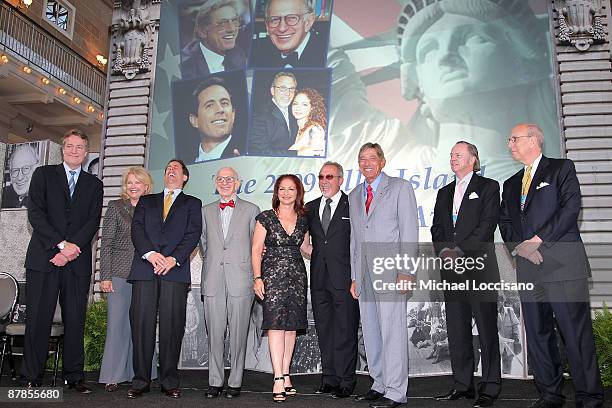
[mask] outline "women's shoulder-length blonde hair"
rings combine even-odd
[[[128,199],[127,190],[127,185],[128,175],[132,174],[141,182],[145,185],[145,194],[151,194],[153,187],[153,182],[152,177],[148,171],[144,168],[140,166],[132,166],[125,170],[122,176],[122,186],[121,197],[124,199]]]

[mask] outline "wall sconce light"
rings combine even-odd
[[[42,83],[46,85],[47,85],[51,82],[50,81],[47,77],[42,77],[41,80]]]
[[[21,0],[21,3],[27,8],[31,5],[33,1],[31,0]]]
[[[3,63],[8,63],[9,59],[7,55],[2,54],[0,57],[0,61]]]
[[[32,70],[30,67],[26,66],[25,66],[22,68],[25,73],[29,74],[33,71]]]
[[[58,88],[58,93],[59,93],[63,95],[67,94],[66,93],[66,91],[63,87],[59,87],[61,88]]]
[[[98,62],[101,66],[105,66],[107,64],[108,60],[102,55],[98,54],[96,57],[96,58]]]
[[[17,4],[17,8],[22,11],[27,11],[30,5],[31,5],[33,1],[31,0],[19,0],[19,1]]]
[[[100,113],[98,116],[99,120],[103,120],[104,116],[104,114],[105,113],[101,112]]]
[[[91,113],[95,112],[95,108],[91,105],[90,104],[87,108],[87,112],[88,111]]]
[[[73,96],[73,102],[76,104],[80,104],[81,101],[80,98],[79,98],[75,96],[74,98]]]

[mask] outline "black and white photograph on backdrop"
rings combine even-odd
[[[307,69],[295,70],[288,69],[284,70],[258,70],[254,72],[252,91],[251,110],[252,114],[248,140],[248,154],[252,156],[309,157],[325,157],[327,152],[327,139],[329,96],[331,73],[329,69]]]
[[[27,208],[29,201],[28,192],[32,175],[36,168],[43,164],[45,142],[33,142],[31,143],[13,144],[8,146],[4,171],[2,195],[1,205],[3,209],[12,209]]]
[[[206,78],[173,82],[173,96],[176,157],[182,160],[187,164],[199,163],[241,156],[246,154],[246,135],[248,112],[246,83],[244,71],[223,72]]]
[[[220,72],[245,69],[250,45],[250,37],[252,29],[250,8],[248,0],[198,0],[185,2],[179,7],[179,30],[181,53],[181,71],[183,79],[197,78]]]
[[[249,68],[322,67],[326,66],[332,8],[332,0],[258,0],[256,4],[253,40]]]

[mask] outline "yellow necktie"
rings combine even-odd
[[[173,190],[170,190],[166,196],[164,200],[163,217],[164,222],[169,212],[172,205]]]
[[[531,176],[532,165],[528,165],[526,169],[523,176],[522,181],[522,186],[521,195],[526,196],[528,193],[532,179]]]

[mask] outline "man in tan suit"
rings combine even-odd
[[[239,397],[243,374],[250,313],[253,301],[253,287],[251,263],[251,242],[255,224],[255,218],[261,210],[254,204],[238,198],[236,194],[241,181],[236,171],[230,167],[223,167],[216,173],[215,184],[221,199],[202,207],[203,227],[200,243],[203,262],[201,282],[205,321],[208,334],[209,356],[209,388],[205,395],[209,398],[219,397],[223,389],[224,377],[224,336],[227,324],[230,328],[230,345],[231,369],[225,396],[229,398]]]

